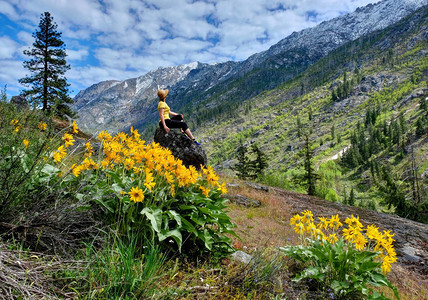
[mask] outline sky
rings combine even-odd
[[[378,1],[372,0],[168,0],[0,0],[0,89],[6,88],[8,96],[17,95],[24,88],[17,80],[31,74],[23,66],[23,61],[31,59],[22,52],[31,48],[34,41],[32,35],[38,28],[41,15],[45,12],[50,12],[54,22],[58,25],[57,31],[62,33],[61,39],[65,42],[67,55],[66,59],[71,68],[65,75],[70,86],[70,95],[74,96],[80,91],[96,83],[106,80],[123,80],[140,76],[158,68],[190,63],[196,61],[204,63],[218,63],[228,61],[241,61],[256,53],[266,50],[293,32],[317,25],[322,22],[353,11],[357,8]]]

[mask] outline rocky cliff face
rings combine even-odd
[[[138,78],[122,81],[108,81],[97,84],[77,94],[75,107],[80,117],[81,127],[89,131],[95,131],[102,128],[112,131],[125,130],[132,125],[137,128],[144,128],[149,124],[154,124],[157,120],[156,103],[151,102],[155,97],[155,90],[158,84],[170,87],[169,102],[176,112],[183,109],[197,111],[198,108],[210,109],[227,102],[239,102],[254,96],[265,90],[273,88],[299,74],[312,64],[343,44],[376,30],[384,28],[396,22],[426,4],[426,0],[387,0],[358,9],[354,12],[322,23],[315,27],[291,34],[266,51],[255,54],[242,62],[229,62],[212,65],[198,63],[168,68],[160,68]]]

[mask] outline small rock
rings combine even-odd
[[[407,243],[399,250],[403,253],[403,258],[406,260],[414,262],[418,262],[420,261],[420,257],[416,255],[416,251],[418,250],[412,247]]]
[[[246,264],[247,264],[252,260],[252,256],[240,250],[237,251],[231,255],[232,259],[232,260]]]
[[[255,183],[249,182],[246,183],[246,184],[251,187],[257,190],[261,190],[262,191],[267,192],[269,191],[269,187],[260,185]]]
[[[247,207],[259,207],[261,206],[261,202],[257,200],[245,197],[246,196],[238,195],[226,195],[225,197],[231,201],[232,201],[238,205],[241,205]]]

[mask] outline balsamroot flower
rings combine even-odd
[[[72,133],[74,134],[78,133],[79,129],[77,125],[76,121],[73,121],[72,126]]]
[[[47,129],[47,124],[43,122],[39,122],[38,127],[39,130],[44,131]]]
[[[30,143],[27,139],[24,139],[23,141],[25,148],[29,148],[28,147]]]
[[[208,188],[206,188],[202,186],[199,187],[202,192],[205,196],[206,197],[210,196],[209,195],[210,189]]]
[[[65,149],[64,145],[62,145],[53,153],[53,157],[54,159],[57,163],[61,162],[62,158],[63,160],[67,154]]]
[[[62,139],[64,140],[64,144],[66,148],[73,145],[75,141],[73,137],[74,136],[68,133],[65,133]]]
[[[128,193],[130,197],[130,200],[136,203],[138,202],[142,202],[144,199],[144,194],[142,190],[138,187],[133,187],[129,193]]]

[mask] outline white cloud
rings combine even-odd
[[[0,60],[13,58],[17,51],[20,45],[13,40],[6,36],[0,36],[0,45],[2,45],[0,48]]]
[[[66,60],[84,60],[89,54],[89,53],[87,49],[73,50],[68,49],[66,50],[67,56]]]

